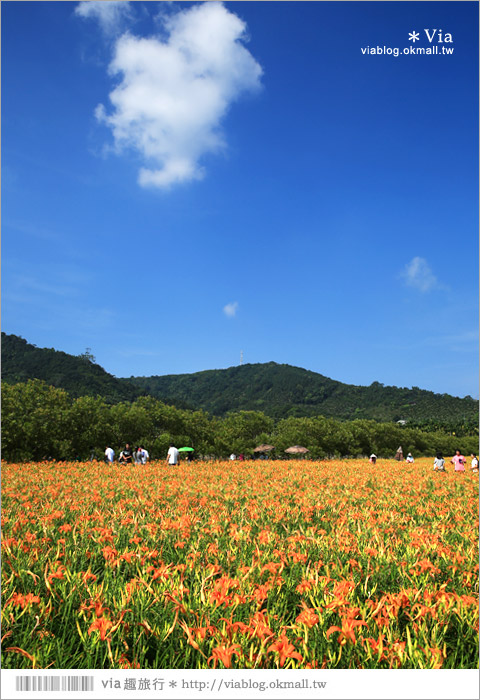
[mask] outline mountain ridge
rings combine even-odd
[[[1,332],[2,365],[1,369],[2,381],[9,383],[25,382],[31,379],[40,379],[53,386],[64,389],[75,398],[84,395],[101,395],[110,403],[121,401],[132,401],[140,395],[136,388],[110,374],[102,367],[94,362],[88,354],[77,356],[50,348],[39,348],[18,336]]]
[[[230,412],[245,410],[260,411],[277,420],[288,416],[303,417],[322,415],[342,420],[373,419],[380,422],[391,421],[405,421],[410,424],[434,428],[460,425],[476,427],[478,420],[478,401],[467,396],[462,398],[421,389],[389,386],[374,382],[368,386],[343,383],[316,372],[292,365],[273,362],[238,365],[223,369],[212,369],[191,373],[122,378],[113,376],[95,362],[93,356],[88,353],[76,356],[50,348],[38,348],[21,337],[2,333],[2,380],[8,383],[24,382],[30,379],[41,379],[49,384],[66,390],[74,397],[85,395],[100,395],[110,403],[133,401],[140,396],[149,395],[180,408],[201,409],[213,415],[223,416]]]
[[[346,384],[309,370],[291,365],[271,362],[241,365],[219,370],[206,370],[195,373],[172,375],[158,375],[147,377],[129,377],[128,381],[159,399],[164,400],[168,397],[187,401],[216,415],[238,410],[259,410],[273,417],[322,415],[344,419],[371,418],[381,421],[402,420],[420,422],[460,420],[465,417],[472,421],[476,420],[478,402],[470,397],[461,398],[417,388],[389,386],[374,382],[368,386]]]

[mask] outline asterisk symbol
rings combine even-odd
[[[419,40],[419,33],[414,31],[409,33],[409,40],[414,42],[418,40]]]
[[[177,682],[175,681],[170,681],[169,684],[170,687],[175,688],[177,684]]]

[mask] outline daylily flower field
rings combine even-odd
[[[432,459],[419,459],[412,465],[382,459],[372,466],[367,460],[198,462],[171,467],[156,461],[143,467],[64,462],[3,465],[2,510],[2,659],[4,668],[476,668],[478,664],[478,474],[432,473]]]

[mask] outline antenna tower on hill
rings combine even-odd
[[[243,350],[241,350],[240,353],[240,365],[243,365]]]

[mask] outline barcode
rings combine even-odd
[[[16,691],[23,691],[27,692],[32,691],[94,691],[94,676],[16,676]]]

